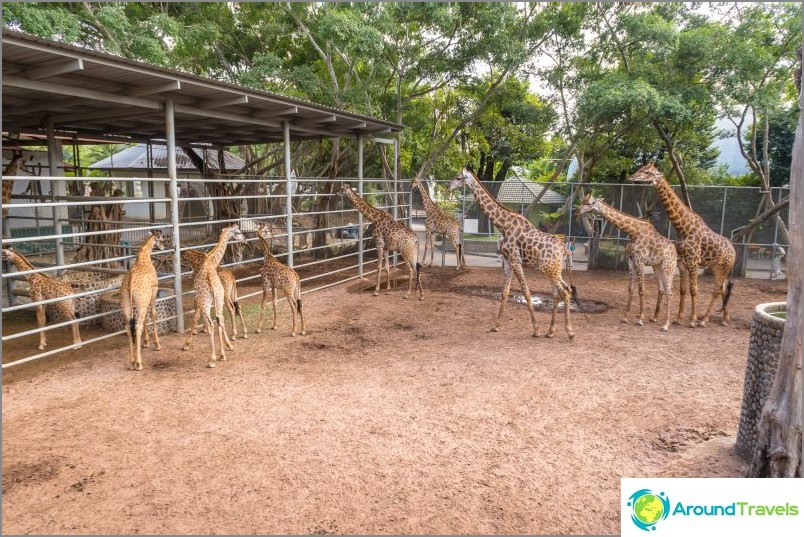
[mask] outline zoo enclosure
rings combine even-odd
[[[672,240],[677,239],[677,235],[653,186],[633,183],[602,183],[584,184],[560,182],[544,183],[508,179],[501,182],[481,182],[508,208],[526,216],[540,230],[563,236],[575,245],[574,260],[587,261],[589,244],[596,229],[599,234],[600,245],[596,266],[612,270],[628,270],[624,249],[629,239],[625,233],[599,216],[592,216],[589,231],[572,212],[579,202],[580,192],[592,190],[595,195],[622,212],[640,218],[647,217],[661,234]],[[688,189],[692,206],[712,230],[730,239],[750,220],[756,216],[763,193],[760,187],[702,185],[689,185]],[[495,255],[497,231],[481,213],[470,190],[464,187],[459,191],[449,191],[449,180],[431,180],[431,197],[454,214],[462,223],[465,251]],[[779,278],[780,258],[789,245],[782,239],[776,219],[770,218],[755,230],[750,239],[734,243],[737,255],[735,274],[750,277]],[[413,214],[424,215],[420,194],[416,190],[410,195]],[[789,186],[771,188],[770,194],[776,203],[789,194]],[[788,222],[788,210],[785,206],[779,213],[782,221]],[[570,199],[574,202],[570,211],[565,210]],[[673,185],[674,190],[680,194],[679,185]]]

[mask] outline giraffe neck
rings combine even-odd
[[[257,234],[263,242],[263,248],[265,255],[266,259],[272,262],[278,262],[278,261],[271,251],[272,247],[271,243],[263,236],[261,232],[258,231]]]
[[[426,213],[430,213],[433,211],[438,211],[438,207],[436,205],[432,200],[429,195],[429,191],[427,187],[424,183],[418,183],[418,187]]]
[[[19,253],[15,252],[11,259],[12,263],[14,264],[18,271],[34,270],[35,268],[26,258]],[[32,277],[37,276],[37,274],[29,274],[24,276],[26,280],[31,281]]]
[[[600,214],[607,220],[622,230],[629,235],[637,235],[645,230],[645,224],[650,225],[649,223],[622,212],[603,202],[600,202]]]
[[[140,247],[135,264],[151,263],[151,254],[155,243],[156,237],[155,235],[151,235],[143,244],[141,247]]]
[[[390,217],[389,213],[377,209],[369,204],[358,194],[354,190],[350,189],[348,191],[348,195],[356,207],[358,211],[370,221],[376,223]]]
[[[229,228],[225,228],[221,233],[217,244],[207,254],[207,261],[213,263],[213,266],[218,266],[224,257],[229,236]]]
[[[20,154],[14,156],[7,166],[5,170],[3,171],[3,175],[15,175],[18,173],[23,161],[23,156]]]
[[[680,236],[686,236],[691,230],[691,224],[697,220],[698,215],[686,206],[683,202],[673,190],[666,178],[662,177],[655,185],[659,196],[665,208],[668,218]]]
[[[486,214],[492,224],[502,231],[504,231],[517,219],[512,220],[506,219],[506,215],[511,214],[522,217],[506,208],[482,185],[476,177],[469,185],[469,187],[482,211]]]

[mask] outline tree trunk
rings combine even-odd
[[[690,200],[685,177],[679,157],[675,150],[675,144],[670,135],[666,132],[661,124],[658,120],[654,120],[654,125],[657,131],[664,143],[674,170],[678,178],[681,189],[682,199],[690,209],[693,209]]]
[[[801,477],[801,455],[802,443],[801,404],[802,400],[801,371],[802,329],[802,237],[801,220],[804,215],[802,204],[801,179],[803,170],[802,163],[802,136],[803,120],[800,112],[794,143],[790,179],[790,240],[787,258],[787,275],[788,285],[787,314],[781,348],[778,368],[773,387],[764,406],[759,426],[758,441],[747,477]]]

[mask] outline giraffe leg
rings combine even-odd
[[[294,337],[296,336],[296,318],[297,306],[296,301],[293,290],[287,289],[286,288],[285,293],[286,299],[291,311],[292,329],[291,336]]]
[[[383,265],[385,259],[384,252],[384,245],[378,242],[377,243],[377,259],[378,265],[376,283],[375,290],[372,296],[379,296],[379,292],[380,286],[381,276]]]
[[[502,263],[503,264],[504,284],[502,294],[501,301],[497,318],[495,322],[495,326],[492,329],[493,332],[498,332],[501,326],[503,317],[510,292],[511,281],[513,274],[513,270],[511,264],[504,255]]]
[[[639,304],[639,312],[636,323],[637,325],[642,326],[644,325],[643,319],[644,303],[644,269],[641,264],[637,264],[637,280],[638,284]]]
[[[224,314],[223,297],[221,292],[221,296],[216,297],[215,306],[215,311],[216,317],[215,321],[217,325],[218,334],[221,351],[221,360],[226,360],[225,350],[234,350],[233,344],[228,335],[224,321]]]
[[[235,314],[239,316],[241,322],[243,335],[242,336],[243,339],[248,339],[248,336],[246,326],[238,298],[236,285],[232,285],[231,296],[233,304],[235,310]]]
[[[413,288],[414,279],[415,279],[416,268],[413,261],[406,260],[406,265],[408,266],[409,278],[409,284],[408,289],[406,293],[403,298],[408,299],[411,291]]]
[[[666,332],[669,330],[670,320],[670,304],[673,292],[672,288],[673,282],[673,277],[675,272],[675,268],[672,263],[665,261],[662,266],[663,272],[662,270],[664,290],[667,302],[666,307],[665,322],[660,331]],[[658,302],[657,307],[658,309],[659,303]]]
[[[627,301],[623,319],[622,320],[623,323],[628,323],[632,302],[634,285],[637,279],[635,262],[630,258],[628,259],[629,269],[629,280]]]
[[[574,331],[571,322],[570,313],[572,298],[572,288],[568,285],[564,284],[562,287],[563,291],[565,307],[564,309],[565,323],[565,329],[570,340],[574,340]]]
[[[690,287],[691,316],[689,326],[694,327],[698,325],[697,311],[696,307],[697,307],[696,301],[698,292],[698,268],[697,264],[688,263],[688,267]]]
[[[191,340],[192,336],[197,333],[197,326],[199,319],[202,315],[200,305],[196,300],[194,316],[191,331],[187,336],[182,350],[186,351],[190,349]]]
[[[725,286],[726,274],[721,267],[715,266],[713,269],[715,280],[715,288],[713,291],[712,296],[704,315],[700,322],[699,326],[704,327],[708,321],[715,303],[718,298],[722,298],[725,294],[726,291]],[[726,312],[724,312],[724,321],[726,318]],[[725,325],[727,323],[723,322],[721,324]]]
[[[152,294],[152,299],[150,304],[151,308],[151,314],[152,328],[154,340],[154,349],[157,351],[161,350],[161,347],[158,334],[158,321],[156,305],[156,300],[158,292],[158,288],[155,288]]]
[[[234,340],[237,338],[237,334],[236,315],[235,308],[234,304],[231,299],[224,298],[224,304],[226,309],[229,313],[232,329],[232,334],[231,339]]]
[[[264,311],[267,305],[268,301],[268,290],[264,285],[263,290],[262,299],[259,318],[257,328],[255,332],[258,334],[261,333],[261,327],[262,329]]]
[[[45,327],[46,321],[45,309],[44,305],[40,305],[36,307],[36,313],[37,327],[41,328]],[[39,334],[39,343],[38,350],[44,350],[47,345],[46,336],[46,332],[42,330]]]
[[[424,250],[423,256],[422,258],[425,263],[427,258],[428,248],[430,244],[430,240],[432,233],[429,227],[426,227],[425,233]]]
[[[272,287],[273,309],[273,319],[272,330],[277,330],[278,328],[277,304],[278,295],[276,286]]]
[[[518,263],[512,266],[513,273],[515,274],[522,288],[528,310],[530,315],[533,328],[533,337],[541,337],[538,328],[529,288],[522,265]],[[547,337],[552,337],[549,332]]]
[[[215,328],[212,323],[209,312],[205,311],[203,314],[203,321],[206,328],[209,334],[210,338],[211,346],[211,350],[210,359],[206,367],[212,368],[216,366],[217,357],[215,349]]]
[[[653,322],[657,322],[661,309],[662,300],[665,293],[665,276],[664,263],[660,263],[660,264],[652,266],[655,280],[656,280],[657,290],[657,300],[655,309],[650,321]]]
[[[435,239],[436,237],[435,238],[436,233],[432,232],[430,235],[430,261],[429,266],[432,267],[434,262]]]
[[[673,324],[682,324],[682,318],[684,313],[685,299],[689,285],[689,273],[686,267],[683,263],[679,263],[678,267],[679,271],[679,277],[680,281],[679,286],[679,308],[677,317]]]
[[[304,317],[301,299],[301,292],[300,281],[296,287],[296,297],[297,307],[299,315],[301,322],[301,330],[300,335],[306,335],[306,325]]]
[[[144,309],[145,313],[144,336],[142,342],[142,348],[148,348],[150,344],[150,337],[147,329],[148,325],[148,318],[150,314],[150,308],[148,304],[146,304]]]
[[[449,239],[456,254],[456,270],[461,270],[463,266],[462,261],[462,248],[459,248],[459,244],[457,236],[450,236]]]
[[[390,259],[391,255],[389,250],[385,250],[385,264],[387,277],[386,284],[386,295],[391,295],[392,283],[391,273],[393,270],[393,288],[397,288],[397,272],[396,265],[392,268],[390,264]]]

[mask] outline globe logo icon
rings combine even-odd
[[[656,530],[656,523],[664,519],[668,516],[670,509],[669,499],[664,492],[655,493],[648,489],[641,489],[630,496],[626,506],[631,507],[631,518],[633,523],[639,528],[645,531]]]

